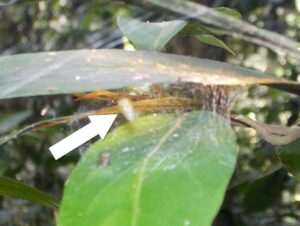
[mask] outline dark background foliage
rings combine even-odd
[[[116,15],[129,15],[144,21],[158,21],[182,18],[182,16],[167,12],[142,1],[107,1],[101,0],[81,1],[77,0],[31,1],[12,0],[0,2],[0,54],[7,55],[32,52],[92,48],[123,48],[124,40],[116,26]],[[71,95],[43,96],[0,101],[0,133],[5,134],[9,131],[44,119],[73,114],[75,119],[72,124],[44,129],[36,132],[31,132],[0,147],[0,175],[17,179],[55,196],[61,199],[64,183],[87,145],[58,161],[54,161],[48,150],[49,145],[80,127],[76,114],[99,106],[95,103],[76,102]],[[281,169],[274,147],[258,139],[254,130],[236,128],[240,150],[238,165],[222,208],[214,224],[219,226],[268,225],[300,225],[299,218],[300,187],[296,180]],[[300,64],[264,48],[227,36],[222,38],[238,55],[234,56],[222,49],[201,44],[193,38],[177,37],[171,41],[163,51],[166,52],[215,59],[271,72],[276,76],[299,81]],[[300,15],[300,2],[296,0],[213,0],[196,1],[212,7],[225,6],[237,9],[243,15],[243,19],[263,28],[278,32],[299,41]],[[263,122],[291,126],[299,123],[300,99],[279,91],[260,86],[247,89],[232,90],[237,102],[233,111]],[[54,225],[55,213],[51,210],[29,202],[10,198],[0,198],[0,225]]]

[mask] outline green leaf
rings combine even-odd
[[[99,141],[88,150],[72,173],[66,184],[64,195],[59,215],[58,226],[115,226],[119,225],[128,226],[144,225],[167,226],[197,225],[209,226],[221,206],[226,188],[234,169],[237,155],[237,148],[234,135],[228,121],[221,116],[210,112],[195,112],[176,117],[175,115],[160,115],[143,117],[118,128],[114,132],[110,133],[104,141]]]
[[[223,13],[227,15],[232,16],[236,18],[241,19],[242,17],[242,15],[236,10],[231,8],[225,7],[218,7],[216,8],[212,8],[215,10]]]
[[[47,52],[0,57],[0,99],[25,96],[73,93],[122,88],[132,86],[157,84],[160,83],[174,83],[183,82],[200,83],[206,85],[235,85],[233,86],[260,84],[278,88],[296,94],[300,94],[300,85],[299,83],[277,78],[268,74],[226,63],[210,60],[176,55],[145,51],[140,51],[130,52],[122,50],[76,50],[74,51]]]
[[[197,23],[189,22],[180,32],[179,34],[182,35],[189,35],[206,34],[211,33],[209,29],[205,26],[200,25]]]
[[[185,35],[195,35],[196,38],[200,41],[206,44],[222,48],[234,55],[236,55],[234,51],[229,47],[220,39],[215,36],[216,35],[222,35],[225,33],[220,29],[219,29],[207,26],[200,25],[196,23],[189,23],[180,33],[180,34]],[[218,8],[214,8],[214,10],[221,12],[228,15],[233,16],[240,19],[242,17],[240,13],[236,10],[224,7],[220,7]]]
[[[17,198],[26,200],[46,206],[52,208],[56,209],[60,206],[59,205],[58,201],[53,197],[41,191],[31,187],[18,181],[3,177],[0,176],[0,196],[9,196]]]
[[[187,23],[186,21],[179,20],[164,22],[154,23],[146,22],[142,22],[131,18],[125,17],[118,17],[117,20],[118,25],[123,34],[140,50],[153,50],[160,51],[178,32],[184,28]]]
[[[299,180],[300,180],[300,139],[297,140],[287,145],[282,146],[278,147],[277,152],[279,158],[288,172],[292,174],[293,176]]]
[[[2,133],[6,133],[10,131],[28,118],[31,114],[31,112],[29,111],[22,111],[20,112],[14,113],[10,113],[2,114],[0,117],[0,134]]]
[[[206,44],[222,48],[226,50],[231,53],[231,54],[236,55],[234,51],[229,48],[225,43],[214,35],[214,34],[218,35],[222,35],[221,31],[217,29],[210,28],[205,26],[201,26],[193,23],[189,23],[180,33],[182,35],[194,36],[200,41]]]
[[[223,41],[219,39],[215,36],[210,34],[198,34],[200,35],[196,35],[196,38],[200,41],[206,44],[222,48],[226,50],[231,53],[231,54],[236,55],[234,51],[229,48]]]
[[[226,34],[223,30],[218,28],[207,26],[194,22],[189,22],[180,32],[180,34],[184,35],[211,34],[218,35],[222,35]],[[235,17],[241,20],[242,16],[237,10],[225,7],[219,7],[217,8],[212,8],[215,10],[223,13],[227,15]]]

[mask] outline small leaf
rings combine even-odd
[[[215,35],[220,36],[229,34],[224,30],[219,28],[218,28],[206,26],[203,26],[209,33]]]
[[[46,206],[52,208],[56,209],[60,206],[59,205],[58,201],[53,197],[41,191],[31,187],[18,181],[3,177],[0,176],[0,196],[9,196],[17,198],[26,200]]]
[[[237,155],[237,148],[234,135],[228,121],[215,113],[205,112],[193,112],[178,117],[171,115],[146,116],[118,128],[103,141],[99,141],[88,150],[74,170],[67,182],[59,215],[58,226],[114,226],[118,225],[129,226],[145,225],[166,226],[198,225],[205,226],[210,226],[222,203],[225,191],[234,169]]]
[[[210,34],[198,34],[200,35],[196,35],[196,38],[200,41],[206,44],[207,44],[218,47],[222,48],[226,50],[231,53],[231,54],[236,55],[234,51],[229,48],[223,41],[219,39],[215,36]]]
[[[218,28],[217,28],[201,25],[201,24],[193,22],[189,22],[179,33],[181,35],[187,35],[185,36],[191,35],[195,35],[208,34],[220,36],[228,34],[223,30]]]
[[[130,18],[122,17],[118,17],[117,20],[118,25],[123,34],[140,50],[154,50],[159,51],[181,30],[182,30],[187,23],[186,21],[178,20],[165,22],[153,23],[147,22],[143,22]]]
[[[192,35],[205,34],[210,33],[210,31],[207,27],[200,25],[196,24],[198,23],[193,23],[191,22],[189,23],[181,30],[179,34],[182,35]]]
[[[241,19],[242,17],[242,15],[236,10],[231,8],[225,7],[216,7],[218,8],[214,8],[214,10],[221,12],[227,15],[232,16],[236,18]]]
[[[225,31],[219,28],[212,27],[203,25],[195,22],[189,22],[180,33],[180,34],[185,35],[200,35],[204,34],[209,35],[209,34],[214,35],[225,35],[226,33]],[[215,10],[219,12],[221,12],[227,15],[235,17],[241,20],[242,16],[237,10],[225,7],[219,7],[217,8],[212,8]]]
[[[292,174],[293,176],[299,180],[300,180],[300,139],[297,140],[287,145],[282,146],[278,147],[277,153],[279,158],[288,172]]]

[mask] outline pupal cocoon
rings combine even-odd
[[[118,100],[118,104],[121,112],[128,121],[130,121],[134,120],[137,116],[132,103],[129,99],[125,98]]]

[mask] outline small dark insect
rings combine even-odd
[[[108,166],[111,164],[111,155],[108,153],[104,153],[100,154],[98,161],[98,162],[100,166],[105,166],[103,167]]]

